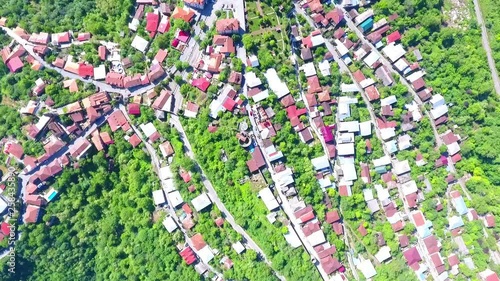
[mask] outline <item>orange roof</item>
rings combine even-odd
[[[172,14],[172,18],[177,19],[181,19],[188,23],[191,21],[195,14],[194,11],[188,8],[182,8],[178,6],[174,9],[174,10]]]

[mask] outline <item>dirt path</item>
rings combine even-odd
[[[261,2],[259,1],[257,1],[256,6],[259,13],[263,18],[264,16],[264,14],[261,6]]]
[[[496,69],[495,62],[493,58],[491,49],[489,43],[487,30],[484,23],[478,0],[474,0],[474,7],[476,15],[477,20],[481,27],[482,41],[483,48],[486,52],[488,62],[492,77],[494,85],[495,90],[499,96],[500,94],[500,80]]]

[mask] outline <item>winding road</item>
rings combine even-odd
[[[492,53],[489,42],[488,36],[488,32],[485,26],[480,7],[478,0],[473,0],[477,20],[480,26],[481,26],[482,44],[487,56],[488,64],[490,69],[495,90],[498,96],[500,94],[500,78],[499,78],[494,59],[493,58]]]

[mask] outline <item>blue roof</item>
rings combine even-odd
[[[449,218],[449,228],[452,230],[457,228],[460,227],[464,226],[464,222],[462,218],[458,216],[454,216]]]
[[[467,213],[468,211],[467,207],[462,196],[461,196],[457,198],[452,199],[456,210],[460,215],[463,215]]]
[[[432,234],[430,228],[424,225],[419,227],[418,226],[417,231],[418,233],[421,238],[425,238],[431,235]]]
[[[364,31],[366,31],[373,27],[373,20],[372,18],[368,18],[368,19],[361,23],[360,26]]]

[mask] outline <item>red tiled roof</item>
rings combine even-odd
[[[141,139],[139,138],[137,134],[133,134],[129,139],[130,140],[128,140],[131,145],[135,148],[137,146],[141,143]]]
[[[325,18],[336,25],[338,25],[343,19],[344,21],[344,15],[342,11],[338,8],[335,8],[335,9],[329,12],[325,15]]]
[[[458,256],[455,254],[450,254],[452,255],[448,256],[448,263],[450,267],[452,267],[459,264],[460,262]]]
[[[197,261],[197,259],[192,249],[188,246],[187,247],[183,249],[180,253],[181,257],[183,258],[186,263],[186,264],[190,265]]]
[[[361,223],[358,228],[358,232],[362,235],[360,236],[366,236],[368,234],[367,230],[364,226],[363,223]]]
[[[167,55],[167,51],[163,49],[159,49],[154,59],[155,60],[159,63],[161,64],[163,62]]]
[[[239,30],[239,22],[237,19],[231,18],[227,18],[229,19],[221,19],[216,22],[216,31],[220,34],[226,34],[237,33]]]
[[[120,110],[115,110],[108,118],[108,122],[110,126],[112,132],[114,132],[126,123],[127,123],[127,121],[122,111]]]
[[[184,182],[187,183],[191,181],[191,177],[190,173],[182,169],[181,170],[179,173]]]
[[[341,224],[342,223],[336,222],[332,224],[332,226],[334,230],[337,235],[342,235],[343,233],[343,225]]]
[[[387,36],[387,44],[389,44],[393,42],[399,41],[401,39],[401,35],[400,35],[399,31],[395,31],[393,32]]]
[[[131,103],[129,104],[128,105],[128,114],[136,115],[140,115],[141,113],[140,109],[140,105],[135,103]]]
[[[399,239],[400,246],[403,248],[407,247],[409,244],[409,239],[407,235],[401,235],[397,238]]]
[[[403,254],[406,260],[408,265],[411,266],[416,263],[420,262],[422,260],[418,251],[416,247],[413,247],[403,252]]]
[[[78,74],[83,77],[87,77],[88,76],[92,77],[94,74],[94,69],[92,65],[82,63],[80,64],[79,65]]]
[[[24,153],[23,147],[20,144],[12,142],[8,142],[7,144],[6,142],[4,149],[4,153],[9,154],[15,157],[20,160],[23,157]]]
[[[314,93],[318,93],[322,91],[322,86],[321,88],[320,82],[317,76],[315,75],[307,78],[308,89],[308,93],[310,94]]]
[[[24,221],[27,223],[35,223],[38,221],[40,208],[39,206],[29,205],[28,205],[26,209],[26,211],[24,215]]]
[[[210,85],[210,83],[207,79],[203,78],[192,79],[191,85],[199,89],[205,93]]]
[[[202,249],[206,246],[206,242],[204,241],[203,236],[199,233],[196,234],[190,238],[194,248],[198,251]]]
[[[486,227],[490,228],[495,226],[495,217],[491,214],[487,214],[485,217],[485,223]]]
[[[85,41],[90,39],[91,35],[91,34],[87,32],[85,33],[79,33],[77,38],[79,42],[80,41]]]
[[[22,69],[23,65],[24,66],[22,61],[21,61],[19,57],[18,58],[17,56],[12,58],[7,62],[7,66],[12,74],[13,73],[14,73],[21,69]]]
[[[102,45],[98,47],[98,53],[99,57],[102,61],[106,60],[106,58],[107,50],[105,46]]]
[[[158,14],[156,13],[147,13],[146,18],[146,31],[151,32],[156,32],[157,30],[160,18]]]
[[[327,213],[326,214],[326,222],[330,224],[331,224],[340,220],[340,217],[337,210],[334,210]]]
[[[232,99],[228,97],[224,100],[223,107],[229,111],[233,111],[235,106],[236,106],[236,102]]]
[[[263,156],[261,151],[259,147],[256,147],[252,153],[252,158],[246,162],[247,165],[251,173],[253,173],[257,171],[261,168],[267,165],[266,164],[266,163]]]
[[[372,85],[366,88],[365,89],[366,94],[368,95],[369,101],[373,101],[379,99],[380,97],[380,95],[377,89],[374,85]]]

